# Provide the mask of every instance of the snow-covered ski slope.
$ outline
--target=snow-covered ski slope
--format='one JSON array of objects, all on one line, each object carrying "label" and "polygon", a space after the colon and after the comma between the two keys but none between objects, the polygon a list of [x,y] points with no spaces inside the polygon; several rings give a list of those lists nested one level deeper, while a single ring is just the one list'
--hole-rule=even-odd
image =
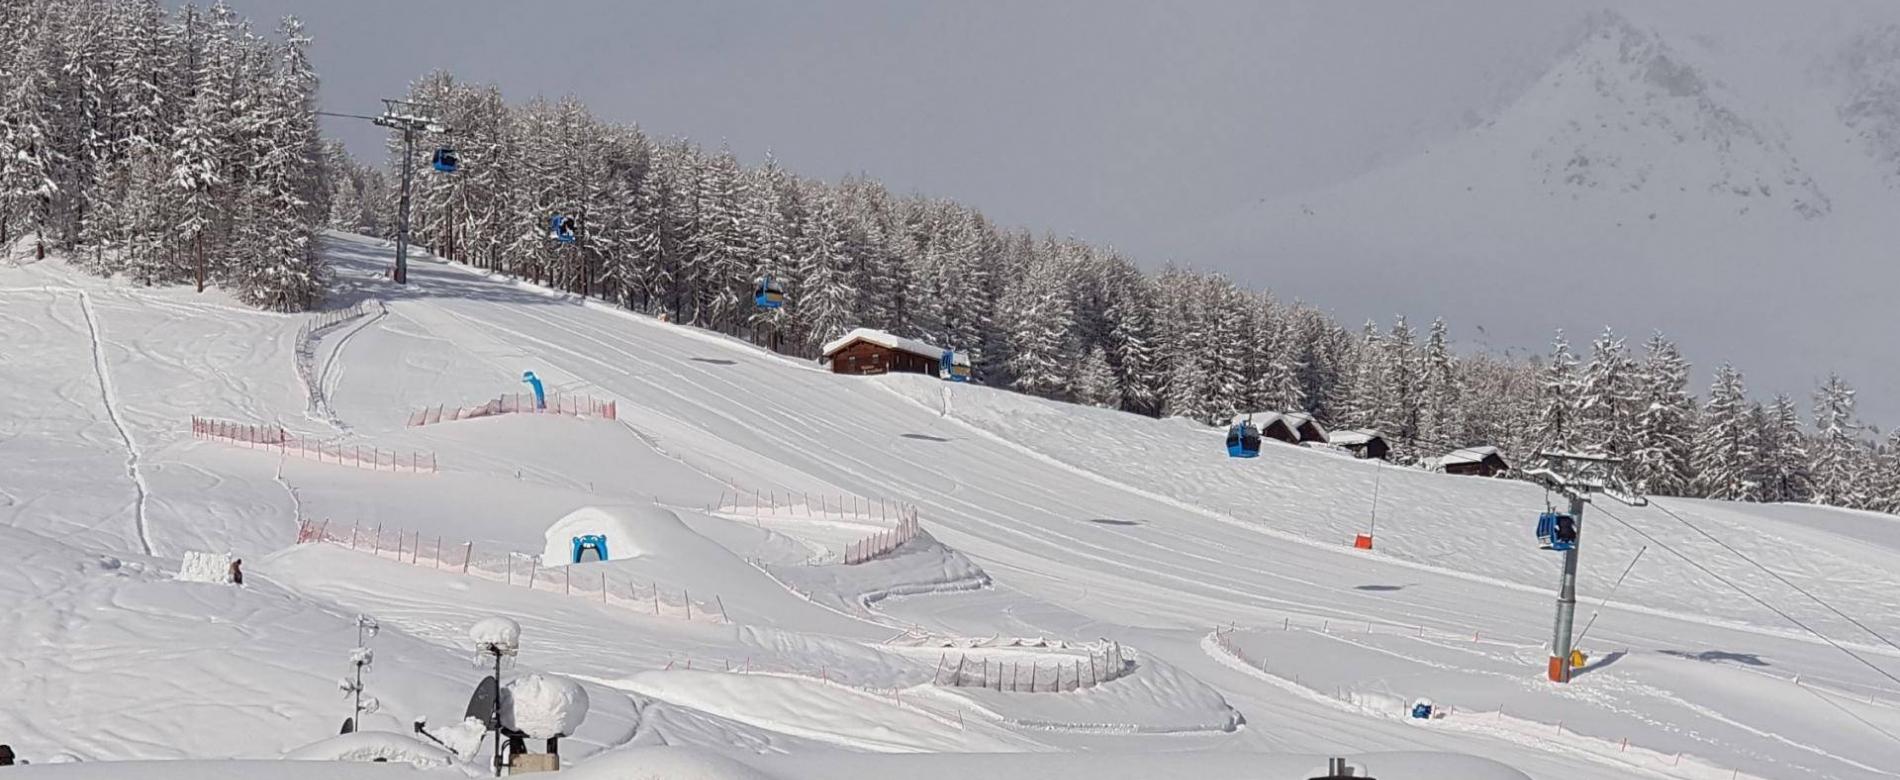
[{"label": "snow-covered ski slope", "polygon": [[[370,729],[407,733],[414,717],[453,723],[477,677],[466,628],[497,612],[524,625],[519,669],[567,674],[588,684],[594,712],[563,753],[584,773],[621,778],[638,762],[681,761],[681,776],[790,778],[888,775],[1311,777],[1326,755],[1348,755],[1378,778],[1882,778],[1900,766],[1900,652],[1880,638],[1900,636],[1891,589],[1900,519],[1831,510],[1662,500],[1661,504],[1786,578],[1770,576],[1656,508],[1592,507],[1585,534],[1584,621],[1639,549],[1648,548],[1582,643],[1593,663],[1567,688],[1542,681],[1558,561],[1529,538],[1544,493],[1523,483],[1432,475],[1294,447],[1270,447],[1252,462],[1226,459],[1215,431],[913,376],[843,377],[718,336],[423,259],[403,289],[382,281],[389,248],[380,241],[332,235],[323,243],[338,271],[332,309],[380,301],[301,344],[309,317],[254,313],[215,296],[89,280],[53,260],[0,273],[0,600],[0,739],[38,763],[65,753],[87,763],[44,771],[76,777],[171,776],[109,760],[202,759],[163,770],[197,778],[250,771],[222,759],[274,759],[334,733],[349,707],[336,691],[361,612],[380,619]],[[379,471],[192,437],[193,415],[283,428],[348,449],[435,453],[440,474]],[[534,370],[553,392],[617,400],[619,420],[516,414],[406,428],[411,413],[519,392],[521,371]],[[535,564],[550,524],[590,505],[638,524],[609,563]],[[895,523],[895,506],[915,507],[926,535],[869,565],[837,565],[840,547]],[[186,550],[234,552],[250,577],[243,589],[169,579]],[[294,544],[301,519],[357,544]],[[1444,716],[1423,722],[1402,716],[1414,698],[1433,698]],[[652,746],[705,747],[735,760],[650,752]],[[1835,647],[1730,587],[1725,580],[1831,638]],[[1378,494],[1375,552],[1350,548],[1371,519]],[[503,562],[489,577],[461,574],[462,561]],[[941,685],[954,666],[992,687]],[[1104,680],[1108,652],[1125,654],[1125,672]]]}]

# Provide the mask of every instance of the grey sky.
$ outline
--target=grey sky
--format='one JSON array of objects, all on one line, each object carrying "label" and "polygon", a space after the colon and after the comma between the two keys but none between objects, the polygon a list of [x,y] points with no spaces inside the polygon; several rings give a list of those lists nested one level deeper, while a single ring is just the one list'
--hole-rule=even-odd
[{"label": "grey sky", "polygon": [[[1421,321],[1442,313],[1467,340],[1480,323],[1495,346],[1539,346],[1547,340],[1546,322],[1514,324],[1447,310],[1458,298],[1423,289],[1360,293],[1326,268],[1272,263],[1201,228],[1244,208],[1340,181],[1426,149],[1536,76],[1564,32],[1596,4],[1501,0],[1441,2],[868,2],[415,2],[230,0],[261,27],[285,12],[301,16],[314,36],[326,110],[368,112],[429,68],[447,68],[466,81],[499,83],[510,100],[574,93],[605,119],[636,122],[655,136],[685,135],[711,147],[724,143],[755,163],[769,149],[791,170],[818,177],[865,171],[900,192],[917,191],[969,202],[1000,222],[1117,246],[1150,267],[1171,261],[1225,272],[1242,283],[1313,301],[1350,323],[1404,312]],[[1863,390],[1864,413],[1878,423],[1900,422],[1896,375],[1823,364],[1772,344],[1725,344],[1710,336],[1684,342],[1701,369],[1727,358],[1749,371],[1756,393],[1788,392],[1805,401],[1810,378],[1836,367]],[[1853,24],[1877,2],[1791,3],[1681,2],[1641,4],[1702,31],[1734,36],[1804,24]],[[1636,341],[1669,318],[1653,299],[1569,325],[1578,343],[1610,321]],[[325,127],[360,155],[378,155],[382,135],[365,123],[329,119]],[[1516,283],[1526,296],[1547,294],[1533,274]],[[1878,353],[1842,355],[1872,362]]]}]

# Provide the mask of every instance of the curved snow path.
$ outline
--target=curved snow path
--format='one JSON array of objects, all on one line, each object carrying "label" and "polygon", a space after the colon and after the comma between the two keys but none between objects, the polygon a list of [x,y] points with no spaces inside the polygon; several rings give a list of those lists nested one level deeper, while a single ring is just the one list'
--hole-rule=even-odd
[{"label": "curved snow path", "polygon": [[135,527],[142,550],[148,556],[154,554],[147,518],[148,487],[140,468],[141,452],[120,417],[117,408],[117,398],[103,352],[97,317],[88,292],[80,289],[78,294],[89,334],[91,349],[100,386],[101,396],[108,418],[118,433],[127,451],[126,472],[133,482],[137,492],[135,507]]}]

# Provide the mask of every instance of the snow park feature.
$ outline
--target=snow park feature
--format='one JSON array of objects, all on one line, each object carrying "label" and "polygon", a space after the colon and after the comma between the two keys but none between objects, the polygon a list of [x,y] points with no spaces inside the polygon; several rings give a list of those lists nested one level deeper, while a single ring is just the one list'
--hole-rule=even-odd
[{"label": "snow park feature", "polygon": [[618,401],[597,399],[590,396],[555,395],[551,400],[545,396],[537,397],[532,394],[504,394],[481,405],[451,408],[441,405],[412,412],[407,418],[406,427],[414,427],[507,414],[546,414],[597,419],[610,421],[618,419]]},{"label": "snow park feature", "polygon": [[546,410],[546,396],[542,382],[533,371],[524,371],[522,375],[522,381],[530,386],[532,391],[536,410]]},{"label": "snow park feature", "polygon": [[[468,629],[489,614],[515,622],[496,690],[532,675],[564,678],[586,692],[588,715],[558,746],[563,772],[617,778],[644,767],[776,780],[884,776],[1058,780],[1124,776],[1307,780],[1334,755],[1377,779],[1876,778],[1900,760],[1892,740],[1900,686],[1713,578],[1719,574],[1884,669],[1891,658],[1875,637],[1775,581],[1769,570],[1886,637],[1900,630],[1883,605],[1900,538],[1875,516],[1824,508],[1678,500],[1640,509],[1592,506],[1591,548],[1617,570],[1583,569],[1578,591],[1601,615],[1579,643],[1591,656],[1565,689],[1525,670],[1548,653],[1552,560],[1521,536],[1543,489],[1515,480],[1468,480],[1301,447],[1267,447],[1244,469],[1207,445],[1223,431],[919,376],[840,377],[730,338],[421,257],[386,311],[313,336],[329,404],[365,450],[437,451],[454,469],[416,480],[293,457],[269,440],[275,424],[295,437],[308,397],[294,365],[304,318],[249,312],[181,292],[92,279],[58,262],[0,270],[0,330],[60,400],[34,402],[20,365],[0,360],[0,418],[14,435],[0,451],[0,593],[12,608],[0,622],[0,687],[32,707],[0,707],[0,734],[34,764],[67,752],[91,778],[369,777],[373,758],[451,760],[443,776],[490,773],[493,746],[466,734],[469,692],[496,669]],[[614,424],[563,424],[511,413],[473,424],[407,426],[405,415],[452,398],[482,399],[517,381],[523,364],[604,397],[642,399]],[[365,613],[380,623],[360,739],[411,738],[417,718],[448,747],[326,745],[294,763],[283,757],[332,736],[351,706],[335,685]],[[390,250],[376,240],[328,234],[319,244],[340,297],[380,285]],[[186,550],[228,550],[246,560],[249,588],[208,587],[171,579]],[[181,423],[192,415],[258,422],[251,450],[195,440]],[[1380,552],[1353,551],[1339,542],[1361,531],[1377,484]],[[603,538],[607,560],[572,566],[576,536]],[[1644,545],[1655,547],[1612,594],[1615,575]],[[1429,721],[1408,717],[1420,697],[1436,702]]]},{"label": "snow park feature", "polygon": [[232,566],[233,558],[229,553],[215,553],[196,551],[185,551],[177,577],[178,581],[220,584],[233,584]]}]

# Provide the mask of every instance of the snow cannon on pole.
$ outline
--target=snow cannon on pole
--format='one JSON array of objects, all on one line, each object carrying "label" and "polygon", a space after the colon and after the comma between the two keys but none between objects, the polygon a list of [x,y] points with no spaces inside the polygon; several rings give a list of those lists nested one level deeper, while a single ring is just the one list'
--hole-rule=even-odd
[{"label": "snow cannon on pole", "polygon": [[512,619],[496,616],[480,620],[470,628],[470,639],[478,654],[478,664],[492,658],[494,674],[479,685],[468,710],[468,716],[483,720],[493,734],[494,740],[493,771],[496,777],[501,777],[504,766],[502,751],[504,691],[500,684],[503,657],[515,656],[519,651],[520,625]]},{"label": "snow cannon on pole", "polygon": [[535,409],[540,410],[545,410],[545,396],[543,382],[531,371],[523,371],[522,381],[530,386],[533,392],[535,400]]}]

